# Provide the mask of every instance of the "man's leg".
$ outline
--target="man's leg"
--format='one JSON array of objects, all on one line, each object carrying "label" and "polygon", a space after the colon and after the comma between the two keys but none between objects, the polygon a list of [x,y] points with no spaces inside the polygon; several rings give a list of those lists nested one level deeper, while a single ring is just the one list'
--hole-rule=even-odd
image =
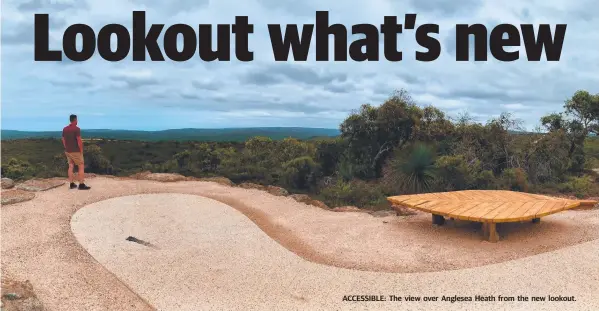
[{"label": "man's leg", "polygon": [[74,182],[75,180],[73,172],[75,163],[74,162],[70,154],[66,153],[65,154],[67,158],[68,168],[68,177],[70,190],[77,187],[75,183]]},{"label": "man's leg", "polygon": [[74,164],[70,161],[69,160],[68,167],[68,177],[69,183],[73,183],[74,181],[74,176],[73,172],[74,168]]},{"label": "man's leg", "polygon": [[84,165],[82,161],[78,166],[78,178],[79,182],[83,184],[84,182]]},{"label": "man's leg", "polygon": [[77,161],[78,169],[78,178],[80,182],[79,186],[79,190],[88,190],[92,187],[87,186],[84,182],[84,161],[83,154],[81,153],[79,154],[78,155]]}]

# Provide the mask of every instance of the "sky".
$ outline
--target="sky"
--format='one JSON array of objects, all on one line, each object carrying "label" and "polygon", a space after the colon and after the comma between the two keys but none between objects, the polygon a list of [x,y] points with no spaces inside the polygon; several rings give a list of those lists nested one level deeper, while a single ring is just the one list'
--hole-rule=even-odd
[{"label": "sky", "polygon": [[[529,1],[455,0],[345,0],[242,0],[2,0],[1,79],[1,128],[21,130],[61,130],[71,113],[78,114],[80,128],[155,130],[174,128],[209,128],[290,126],[336,128],[354,110],[365,104],[380,105],[395,90],[406,89],[420,106],[434,105],[453,117],[466,112],[480,122],[485,122],[503,112],[510,112],[530,130],[539,125],[540,116],[562,111],[565,100],[581,88],[599,94],[599,2],[594,0],[533,0]],[[124,61],[112,63],[104,60],[96,53],[88,62],[34,62],[34,13],[50,14],[50,49],[61,49],[64,30],[70,25],[80,23],[90,25],[96,33],[106,24],[117,23],[131,29],[133,10],[146,10],[147,24],[160,23],[170,25],[181,23],[193,26],[200,24],[234,23],[236,15],[248,16],[255,29],[249,40],[249,49],[254,52],[254,62],[237,62],[232,51],[232,62],[203,62],[198,56],[186,62],[132,62],[132,52]],[[417,24],[434,23],[440,25],[440,34],[433,36],[441,42],[442,52],[438,60],[428,63],[415,61],[414,52],[421,50],[412,31],[398,35],[398,47],[405,54],[402,62],[384,61],[381,36],[381,62],[315,62],[313,45],[307,62],[275,62],[266,24],[312,24],[317,10],[329,10],[331,23],[340,23],[349,26],[361,23],[380,25],[386,15],[398,16],[401,24],[405,13],[417,13]],[[521,59],[510,63],[494,62],[455,62],[455,27],[458,23],[494,25],[503,23],[522,24],[564,24],[568,25],[560,62],[527,62],[524,47],[520,48]],[[350,41],[361,38],[350,34]]]}]

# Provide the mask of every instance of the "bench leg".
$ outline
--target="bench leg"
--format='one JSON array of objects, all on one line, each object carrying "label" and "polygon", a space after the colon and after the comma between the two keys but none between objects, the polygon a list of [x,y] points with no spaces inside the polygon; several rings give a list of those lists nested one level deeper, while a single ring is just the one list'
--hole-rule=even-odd
[{"label": "bench leg", "polygon": [[494,243],[498,241],[499,240],[499,236],[496,229],[496,223],[488,223],[488,241]]},{"label": "bench leg", "polygon": [[442,216],[433,214],[432,217],[432,223],[436,225],[442,226],[445,222],[445,218]]},{"label": "bench leg", "polygon": [[539,223],[540,223],[540,218],[534,218],[533,220],[532,218],[532,223],[536,223],[534,224]]},{"label": "bench leg", "polygon": [[489,235],[489,223],[484,222],[482,223],[483,237],[486,239],[488,239]]}]

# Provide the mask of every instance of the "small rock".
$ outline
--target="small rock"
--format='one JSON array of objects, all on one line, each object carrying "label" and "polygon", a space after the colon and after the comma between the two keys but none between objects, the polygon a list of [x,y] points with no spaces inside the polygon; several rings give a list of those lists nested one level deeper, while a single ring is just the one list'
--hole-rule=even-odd
[{"label": "small rock", "polygon": [[322,208],[323,209],[330,209],[326,204],[318,200],[312,200],[308,203],[307,204]]},{"label": "small rock", "polygon": [[402,206],[394,205],[393,208],[395,211],[397,216],[406,216],[417,215],[419,212],[416,211]]},{"label": "small rock", "polygon": [[336,207],[332,209],[335,212],[365,212],[357,207],[351,206],[344,206],[342,207]]},{"label": "small rock", "polygon": [[307,203],[311,201],[312,200],[310,197],[310,196],[303,194],[293,194],[288,197],[295,199],[294,200],[301,203]]},{"label": "small rock", "polygon": [[202,178],[198,179],[199,181],[214,182],[223,185],[229,186],[233,186],[234,184],[230,179],[223,177],[209,177],[207,178]]},{"label": "small rock", "polygon": [[136,179],[143,179],[147,176],[153,173],[149,171],[144,171],[132,175],[129,177]]},{"label": "small rock", "polygon": [[396,211],[382,210],[381,211],[377,211],[370,214],[374,217],[382,218],[385,217],[396,216],[397,214],[397,212]]},{"label": "small rock", "polygon": [[16,185],[16,189],[35,192],[40,191],[46,191],[60,186],[65,184],[66,180],[63,178],[59,178],[57,179],[34,179],[28,180],[20,184]]},{"label": "small rock", "polygon": [[291,194],[293,195],[289,195],[289,197],[294,199],[295,201],[322,208],[323,209],[330,209],[326,204],[321,201],[313,199],[309,196],[304,194]]},{"label": "small rock", "polygon": [[8,178],[1,178],[1,189],[9,189],[14,187],[15,185],[14,181],[12,179]]},{"label": "small rock", "polygon": [[175,182],[182,181],[186,180],[186,177],[180,174],[168,173],[152,173],[148,174],[145,174],[141,175],[138,179],[155,181],[162,182]]},{"label": "small rock", "polygon": [[240,186],[239,187],[246,189],[251,189],[266,190],[266,188],[265,186],[253,183],[242,183],[238,185]]},{"label": "small rock", "polygon": [[2,191],[1,196],[1,203],[2,205],[6,205],[18,203],[28,201],[34,198],[35,194],[32,192],[17,189],[13,189],[15,190]]},{"label": "small rock", "polygon": [[3,295],[3,298],[6,298],[8,300],[16,300],[21,298],[18,294],[14,293],[7,293]]},{"label": "small rock", "polygon": [[273,186],[267,186],[266,189],[266,191],[273,195],[280,196],[285,196],[289,195],[289,192],[285,189],[281,187]]}]

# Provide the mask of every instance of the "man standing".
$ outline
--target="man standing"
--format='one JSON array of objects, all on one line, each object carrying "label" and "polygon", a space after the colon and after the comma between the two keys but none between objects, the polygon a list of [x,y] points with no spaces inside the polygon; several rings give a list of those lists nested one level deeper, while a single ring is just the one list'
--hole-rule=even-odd
[{"label": "man standing", "polygon": [[62,141],[65,149],[65,153],[67,158],[69,167],[68,170],[68,176],[70,184],[70,189],[78,188],[74,181],[74,177],[73,173],[74,165],[78,165],[78,179],[79,183],[78,190],[88,190],[92,188],[84,184],[84,170],[83,147],[80,133],[80,129],[77,125],[77,115],[70,115],[70,124],[63,128],[62,137]]}]

